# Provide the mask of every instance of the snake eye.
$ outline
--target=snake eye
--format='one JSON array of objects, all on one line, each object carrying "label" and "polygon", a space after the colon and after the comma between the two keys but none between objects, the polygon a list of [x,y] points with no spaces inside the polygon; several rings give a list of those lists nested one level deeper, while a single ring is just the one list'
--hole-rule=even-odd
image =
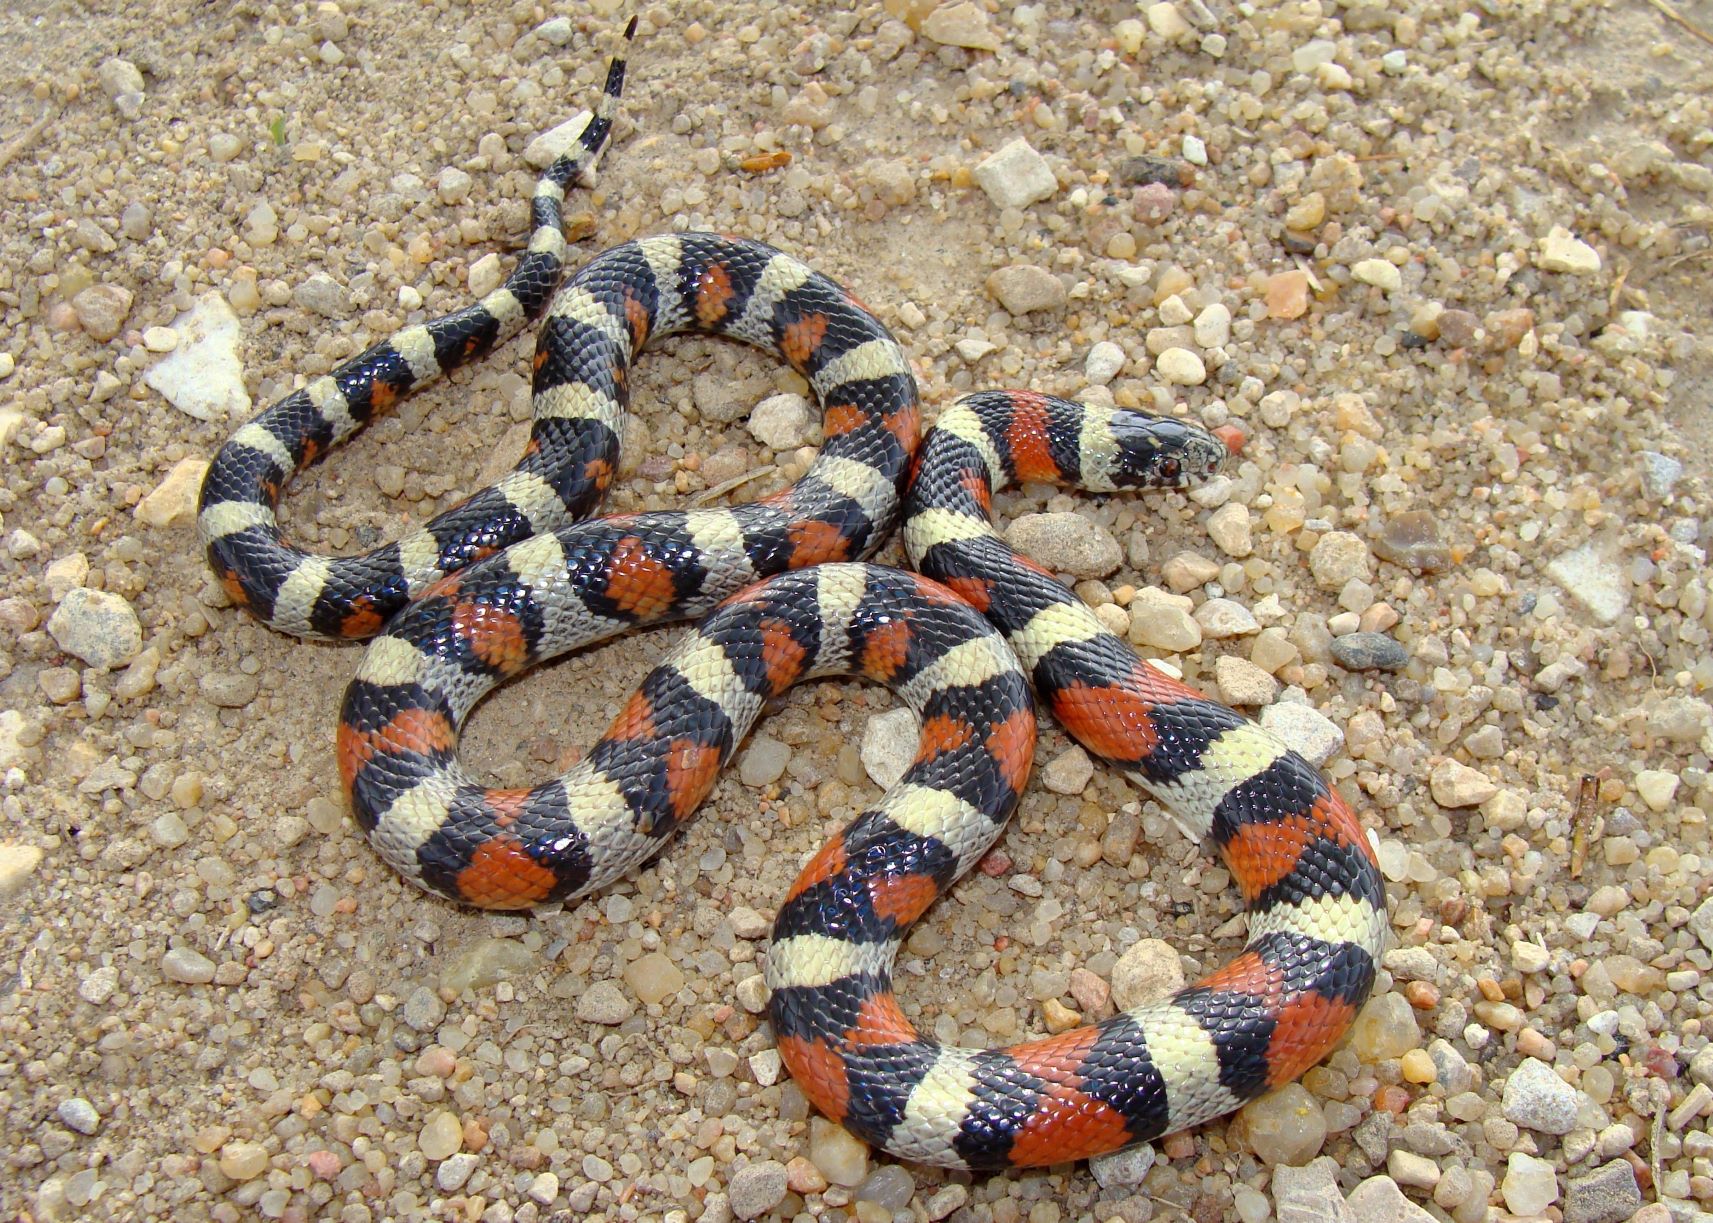
[{"label": "snake eye", "polygon": [[1163,460],[1160,466],[1160,472],[1163,478],[1173,481],[1179,477],[1181,469],[1180,461],[1176,457]]}]

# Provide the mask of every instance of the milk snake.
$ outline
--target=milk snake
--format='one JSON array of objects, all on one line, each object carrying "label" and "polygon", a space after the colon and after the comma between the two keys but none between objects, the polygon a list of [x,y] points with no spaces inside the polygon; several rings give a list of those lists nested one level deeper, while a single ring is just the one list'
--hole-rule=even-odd
[{"label": "milk snake", "polygon": [[[769,699],[810,677],[857,673],[888,685],[919,715],[920,748],[904,777],[810,860],[778,911],[766,965],[772,1028],[784,1061],[817,1108],[897,1157],[953,1168],[1021,1167],[1079,1159],[1208,1121],[1299,1075],[1335,1046],[1371,989],[1386,926],[1382,882],[1360,820],[1313,767],[1258,726],[1146,663],[1045,568],[1010,550],[990,524],[992,494],[1012,481],[1057,481],[1096,491],[1179,486],[1211,474],[1226,451],[1218,437],[1188,423],[1017,391],[977,392],[949,406],[924,444],[912,370],[889,331],[839,285],[759,241],[690,233],[633,240],[597,256],[555,293],[565,253],[559,217],[565,189],[600,157],[623,84],[624,61],[614,58],[600,105],[577,146],[545,170],[534,196],[531,246],[503,287],[452,315],[404,329],[255,417],[219,451],[204,484],[198,521],[210,564],[236,603],[288,634],[374,639],[344,697],[336,754],[347,797],[378,854],[410,881],[459,901],[503,910],[588,895],[647,861],[697,808]],[[1035,693],[1087,750],[1122,767],[1194,836],[1218,847],[1248,903],[1249,941],[1235,961],[1169,998],[1039,1041],[989,1051],[943,1046],[918,1034],[891,991],[891,966],[905,931],[995,840],[1028,782],[1036,736]],[[535,354],[533,434],[517,470],[403,540],[362,558],[323,559],[284,543],[275,514],[284,483],[405,393],[490,349],[546,310]],[[809,472],[785,491],[738,508],[614,515],[582,522],[614,478],[631,362],[652,338],[687,331],[733,337],[781,354],[821,401],[824,443]],[[564,776],[523,789],[487,789],[460,768],[458,727],[485,692],[536,663],[643,624],[701,619],[647,677],[591,752]],[[900,520],[912,572],[865,563]]]}]

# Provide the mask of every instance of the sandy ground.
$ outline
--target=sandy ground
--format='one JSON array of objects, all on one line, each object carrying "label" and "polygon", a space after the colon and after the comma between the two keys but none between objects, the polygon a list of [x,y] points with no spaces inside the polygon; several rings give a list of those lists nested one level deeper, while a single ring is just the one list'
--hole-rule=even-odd
[{"label": "sandy ground", "polygon": [[[613,3],[14,4],[0,10],[0,353],[0,764],[0,1208],[21,1218],[640,1219],[807,1218],[1016,1220],[1238,1218],[1334,1217],[1345,1192],[1359,1217],[1685,1219],[1713,1201],[1707,1018],[1713,1010],[1709,747],[1707,547],[1713,47],[1643,0],[1159,5],[646,4],[622,122],[571,255],[674,226],[762,236],[850,285],[905,343],[933,407],[974,386],[1025,385],[1241,424],[1251,441],[1228,479],[1194,497],[1099,498],[1032,488],[1000,498],[1000,517],[1073,509],[1122,556],[1078,589],[1196,683],[1278,690],[1344,737],[1328,766],[1379,833],[1398,943],[1355,1042],[1274,1102],[1163,1145],[1157,1161],[974,1178],[900,1166],[840,1144],[781,1074],[753,993],[766,916],[829,827],[879,794],[852,750],[888,697],[852,684],[799,690],[762,730],[790,750],[778,780],[746,787],[734,771],[664,859],[606,897],[528,919],[466,913],[393,879],[345,819],[331,761],[336,704],[359,650],[283,638],[226,606],[197,553],[182,491],[244,413],[193,419],[144,382],[186,310],[215,292],[237,313],[244,388],[257,408],[402,324],[453,308],[525,238],[526,143],[591,100],[618,24]],[[963,881],[912,942],[899,978],[910,1013],[935,1034],[992,1045],[1044,1031],[1043,1007],[1101,1013],[1106,984],[1169,938],[1193,976],[1242,944],[1226,875],[1125,782],[1100,769],[1073,794],[1033,787],[994,872]],[[350,551],[395,535],[504,471],[528,414],[527,337],[414,400],[292,488],[285,520],[305,546]],[[771,357],[683,338],[641,362],[632,466],[613,509],[682,505],[720,474],[773,465],[738,498],[782,487],[804,455],[772,452],[721,409],[792,387]],[[663,629],[543,668],[485,703],[465,740],[473,765],[512,784],[574,760],[676,633]],[[1046,199],[1001,209],[973,171],[1022,137],[1056,177]],[[1351,669],[1331,647],[1352,629],[1383,631],[1408,657],[1401,671]],[[1056,282],[1038,310],[1006,310],[988,276],[1021,264]],[[54,617],[80,590],[123,600],[94,645]],[[1168,585],[1195,603],[1198,644],[1163,650],[1154,635]],[[616,983],[628,1016],[607,1026],[574,1013],[594,983]],[[1323,1196],[1279,1168],[1325,1154]],[[1206,375],[1174,382],[1167,347],[1192,351]],[[1085,364],[1102,341],[1123,350],[1116,374]],[[1037,759],[1056,762],[1069,743],[1048,727]],[[1713,29],[1706,0],[1675,11]]]}]

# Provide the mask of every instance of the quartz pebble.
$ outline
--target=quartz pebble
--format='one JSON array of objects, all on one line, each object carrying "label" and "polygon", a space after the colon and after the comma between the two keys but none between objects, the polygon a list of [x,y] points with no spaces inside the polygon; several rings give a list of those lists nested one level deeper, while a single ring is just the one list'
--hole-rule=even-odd
[{"label": "quartz pebble", "polygon": [[1171,385],[1190,386],[1201,385],[1207,378],[1206,366],[1200,356],[1187,348],[1171,347],[1160,353],[1156,360],[1155,368],[1162,379]]},{"label": "quartz pebble", "polygon": [[463,1128],[457,1116],[445,1110],[439,1110],[431,1115],[418,1134],[417,1145],[423,1156],[432,1161],[444,1160],[459,1152],[463,1145]]},{"label": "quartz pebble", "polygon": [[814,418],[807,400],[801,395],[787,393],[769,397],[756,405],[749,418],[748,429],[758,441],[776,451],[792,449],[807,443],[812,439]]},{"label": "quartz pebble", "polygon": [[1012,547],[1058,572],[1081,578],[1099,578],[1115,572],[1123,561],[1123,553],[1117,540],[1107,528],[1075,512],[1019,515],[1006,530],[1006,538]]},{"label": "quartz pebble", "polygon": [[1491,798],[1498,792],[1498,787],[1486,774],[1452,759],[1445,759],[1436,764],[1429,773],[1430,791],[1436,803],[1443,807],[1454,809],[1479,805]]},{"label": "quartz pebble", "polygon": [[728,1184],[728,1199],[731,1212],[737,1219],[748,1220],[757,1218],[771,1210],[783,1199],[787,1191],[787,1175],[785,1166],[773,1160],[765,1160],[744,1166],[732,1176]]},{"label": "quartz pebble", "polygon": [[142,631],[135,611],[123,597],[106,591],[77,587],[66,592],[47,624],[48,632],[62,649],[94,667],[108,669],[124,665],[138,654],[142,646]]},{"label": "quartz pebble", "polygon": [[770,785],[782,776],[791,757],[791,749],[779,740],[763,735],[757,735],[750,743],[739,764],[739,775],[745,785],[755,787]]},{"label": "quartz pebble", "polygon": [[1092,778],[1094,767],[1087,753],[1080,746],[1072,746],[1042,767],[1040,773],[1042,785],[1051,792],[1068,795],[1082,793]]},{"label": "quartz pebble", "polygon": [[1186,980],[1179,956],[1171,944],[1159,939],[1143,939],[1128,949],[1114,964],[1111,975],[1112,997],[1120,1009],[1127,1010],[1164,998],[1184,987]]},{"label": "quartz pebble", "polygon": [[870,779],[878,786],[889,787],[897,782],[914,758],[917,746],[918,728],[915,714],[905,707],[886,711],[870,718],[864,730],[860,750],[860,760]]},{"label": "quartz pebble", "polygon": [[658,1003],[683,988],[685,980],[684,974],[663,952],[653,952],[640,957],[624,968],[624,977],[639,1001],[646,1005]]},{"label": "quartz pebble", "polygon": [[206,984],[214,980],[215,972],[215,963],[192,948],[179,947],[170,949],[162,958],[160,966],[162,973],[168,980],[184,984]]},{"label": "quartz pebble", "polygon": [[113,339],[122,328],[132,306],[133,294],[122,286],[111,284],[97,284],[83,290],[72,298],[71,305],[83,330],[94,339],[105,341]]},{"label": "quartz pebble", "polygon": [[1057,181],[1046,161],[1023,137],[1017,137],[977,165],[974,171],[975,180],[997,208],[1021,208],[1050,197],[1057,192]]},{"label": "quartz pebble", "polygon": [[1326,1139],[1327,1129],[1320,1102],[1299,1083],[1290,1083],[1266,1094],[1246,1105],[1239,1115],[1249,1146],[1265,1164],[1300,1166],[1317,1155]]},{"label": "quartz pebble", "polygon": [[841,1127],[818,1116],[811,1119],[809,1158],[830,1184],[853,1187],[861,1183],[868,1171],[869,1153],[868,1146]]},{"label": "quartz pebble", "polygon": [[1015,264],[998,269],[989,276],[986,283],[987,292],[1012,314],[1021,315],[1039,311],[1057,309],[1064,305],[1067,296],[1065,287],[1056,276],[1044,268],[1028,264]]},{"label": "quartz pebble", "polygon": [[1551,1163],[1519,1151],[1512,1151],[1507,1160],[1507,1170],[1501,1185],[1501,1189],[1506,1207],[1512,1214],[1527,1217],[1537,1217],[1560,1196],[1557,1180]]},{"label": "quartz pebble", "polygon": [[1578,1108],[1577,1091],[1563,1080],[1547,1063],[1535,1058],[1524,1058],[1506,1080],[1501,1105],[1505,1118],[1521,1127],[1552,1135],[1567,1135],[1575,1125]]}]

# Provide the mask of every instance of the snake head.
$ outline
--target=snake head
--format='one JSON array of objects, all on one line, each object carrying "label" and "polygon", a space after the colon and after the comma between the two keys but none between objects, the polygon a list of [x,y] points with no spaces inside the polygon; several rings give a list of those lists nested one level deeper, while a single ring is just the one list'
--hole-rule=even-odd
[{"label": "snake head", "polygon": [[1187,487],[1202,482],[1215,474],[1232,451],[1232,444],[1197,424],[1123,408],[1113,410],[1108,427],[1114,447],[1106,474],[1113,489],[1137,489]]}]

